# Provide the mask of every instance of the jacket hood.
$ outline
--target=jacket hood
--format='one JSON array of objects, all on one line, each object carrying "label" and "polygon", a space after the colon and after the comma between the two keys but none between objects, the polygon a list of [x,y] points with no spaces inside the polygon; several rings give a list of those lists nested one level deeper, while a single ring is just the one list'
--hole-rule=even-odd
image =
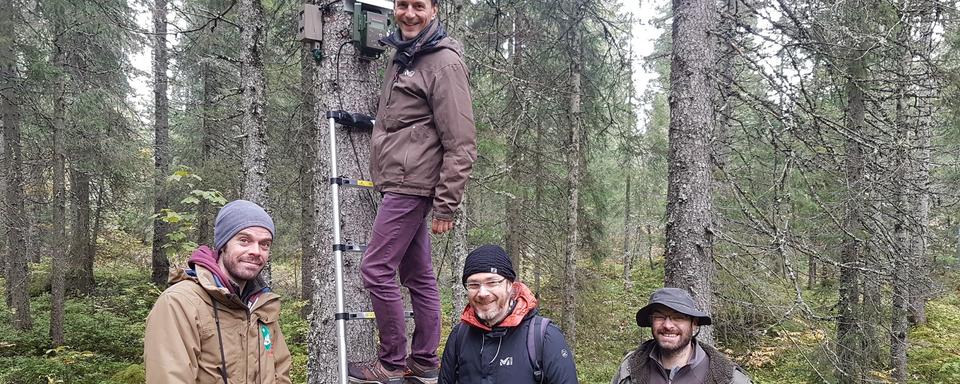
[{"label": "jacket hood", "polygon": [[[189,269],[179,268],[170,275],[168,281],[171,285],[183,280],[192,280],[197,282],[213,295],[220,297],[222,302],[230,303],[230,297],[235,296],[240,302],[249,306],[256,302],[260,295],[270,291],[259,274],[255,279],[245,282],[242,292],[238,292],[238,287],[233,284],[226,274],[219,266],[219,254],[205,245],[199,247],[192,253],[188,263]],[[205,270],[211,275],[210,281],[201,278],[200,270]]]},{"label": "jacket hood", "polygon": [[463,58],[464,54],[464,50],[463,46],[459,41],[448,36],[440,40],[434,48],[433,51],[444,49],[448,49],[456,53],[459,57]]},{"label": "jacket hood", "polygon": [[[515,327],[521,324],[526,317],[536,315],[537,309],[538,301],[530,289],[524,284],[520,282],[514,282],[512,286],[515,293],[513,299],[512,309],[511,313],[500,322],[494,326],[500,328],[508,328]],[[478,319],[472,306],[468,304],[461,315],[461,321],[473,327],[481,329],[485,331],[491,331],[493,328],[485,324]]]},{"label": "jacket hood", "polygon": [[195,270],[198,265],[203,267],[212,273],[216,277],[218,285],[227,289],[230,294],[237,294],[237,289],[225,273],[220,269],[219,262],[219,254],[211,249],[206,245],[202,245],[193,251],[187,264],[190,268]]},{"label": "jacket hood", "polygon": [[457,53],[462,59],[463,55],[463,49],[462,45],[449,37],[444,27],[438,20],[434,20],[427,25],[416,37],[408,40],[403,40],[401,32],[399,28],[393,33],[379,40],[379,44],[390,46],[396,49],[391,61],[400,68],[401,71],[405,69],[413,68],[416,60],[422,55],[444,49],[450,49]]}]

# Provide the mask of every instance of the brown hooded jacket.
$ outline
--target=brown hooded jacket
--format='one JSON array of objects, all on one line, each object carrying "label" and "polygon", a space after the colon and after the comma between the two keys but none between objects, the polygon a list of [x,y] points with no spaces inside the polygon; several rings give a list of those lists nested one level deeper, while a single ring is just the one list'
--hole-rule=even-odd
[{"label": "brown hooded jacket", "polygon": [[476,157],[475,127],[468,81],[468,71],[463,61],[462,46],[454,39],[445,36],[434,48],[417,56],[414,66],[401,71],[392,59],[386,71],[371,141],[371,176],[379,191],[421,196],[433,196],[433,215],[437,218],[451,220],[461,201],[467,181]]},{"label": "brown hooded jacket", "polygon": [[242,299],[218,281],[211,269],[216,267],[216,257],[207,247],[200,247],[191,258],[191,270],[178,269],[171,273],[169,281],[171,286],[160,295],[147,318],[144,342],[144,358],[147,383],[203,383],[212,384],[223,383],[221,351],[224,357],[229,383],[290,383],[291,356],[280,329],[280,298],[267,289],[256,287]]}]

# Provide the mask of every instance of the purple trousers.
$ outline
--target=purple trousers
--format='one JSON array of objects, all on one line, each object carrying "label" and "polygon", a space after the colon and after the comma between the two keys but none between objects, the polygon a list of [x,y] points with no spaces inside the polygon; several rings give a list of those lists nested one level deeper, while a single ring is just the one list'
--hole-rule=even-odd
[{"label": "purple trousers", "polygon": [[420,364],[437,367],[439,362],[436,352],[439,344],[441,314],[440,297],[432,265],[429,226],[426,219],[432,205],[433,198],[392,193],[386,193],[377,214],[370,242],[361,263],[361,276],[370,295],[379,331],[380,348],[378,357],[382,363],[395,367],[406,367],[406,343],[404,310],[401,292],[396,279],[398,273],[400,284],[409,289],[415,325],[411,346],[411,356]]}]

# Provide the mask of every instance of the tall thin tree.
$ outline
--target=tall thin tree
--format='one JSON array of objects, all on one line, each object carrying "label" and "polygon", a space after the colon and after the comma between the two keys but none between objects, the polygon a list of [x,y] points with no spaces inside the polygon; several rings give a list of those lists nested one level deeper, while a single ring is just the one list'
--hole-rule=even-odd
[{"label": "tall thin tree", "polygon": [[[863,85],[866,70],[863,56],[858,44],[854,42],[847,53],[845,73],[846,126],[849,136],[845,143],[844,166],[846,193],[844,200],[844,212],[842,222],[843,238],[841,248],[841,255],[839,293],[839,315],[837,319],[837,355],[839,362],[839,377],[842,384],[860,382],[862,374],[861,333],[857,325],[860,320],[861,269],[863,246],[863,198],[861,194],[864,187],[864,153],[857,136],[863,132],[865,121],[865,109]],[[847,11],[854,17],[855,12],[852,8]]]},{"label": "tall thin tree", "polygon": [[19,75],[17,69],[16,39],[14,15],[17,11],[11,1],[4,1],[0,7],[0,121],[3,125],[4,165],[6,169],[5,202],[3,228],[6,232],[6,271],[7,289],[6,293],[13,316],[14,329],[25,330],[32,328],[29,290],[29,263],[24,236],[25,200],[23,184],[23,164],[21,146],[21,116],[19,92]]},{"label": "tall thin tree", "polygon": [[[270,212],[268,197],[266,125],[265,121],[267,104],[266,93],[267,82],[264,70],[264,58],[266,33],[262,0],[240,0],[238,12],[240,17],[241,39],[241,89],[243,101],[243,116],[241,122],[241,128],[245,136],[243,161],[242,163],[243,177],[242,198],[259,204]],[[269,285],[272,280],[272,269],[269,262],[260,274]]]},{"label": "tall thin tree", "polygon": [[[167,92],[168,84],[167,70],[168,66],[167,33],[167,0],[155,0],[152,9],[154,27],[153,40],[152,63],[154,99],[154,202],[153,211],[158,213],[161,209],[169,208],[169,200],[165,182],[166,178],[169,174],[172,159],[171,146],[169,135],[169,108]],[[170,230],[164,221],[155,218],[153,225],[152,264],[152,282],[159,287],[165,286],[168,277],[169,261],[162,245],[166,242],[166,234]]]},{"label": "tall thin tree", "polygon": [[580,0],[571,1],[572,8],[568,40],[569,78],[568,122],[569,126],[566,161],[568,169],[567,186],[569,191],[566,230],[567,234],[564,246],[564,280],[563,309],[561,324],[570,344],[576,346],[576,329],[577,263],[579,259],[580,226],[580,212],[579,195],[582,178],[582,166],[584,159],[581,139],[582,131],[582,75],[583,63],[582,30],[583,26],[581,18],[584,12],[584,5]]},{"label": "tall thin tree", "polygon": [[[66,278],[67,263],[66,234],[66,166],[65,133],[64,117],[62,113],[55,113],[52,121],[54,166],[52,178],[53,190],[53,228],[51,274],[51,302],[50,335],[53,346],[58,346],[64,344],[64,329]],[[54,108],[58,111],[66,110],[65,92],[66,82],[65,73],[60,73],[55,80]],[[55,44],[54,61],[59,68],[64,68],[63,60],[64,52],[59,45]]]},{"label": "tall thin tree", "polygon": [[[707,313],[712,313],[713,247],[713,203],[711,194],[712,184],[709,137],[714,131],[714,112],[713,97],[716,80],[711,77],[716,56],[717,45],[714,31],[717,25],[716,3],[712,1],[673,1],[672,49],[670,79],[670,112],[666,225],[665,285],[684,289],[690,292],[699,308]],[[704,327],[697,339],[709,343],[713,342],[712,329]]]},{"label": "tall thin tree", "polygon": [[[311,300],[311,329],[308,341],[309,356],[307,366],[308,383],[333,382],[339,373],[334,315],[336,310],[334,260],[332,249],[332,225],[339,225],[343,241],[367,243],[377,208],[373,193],[367,190],[353,189],[342,189],[339,196],[340,222],[333,223],[329,176],[343,176],[363,179],[368,177],[370,132],[337,126],[335,143],[330,142],[328,121],[324,116],[327,111],[342,110],[373,115],[376,105],[379,82],[378,70],[385,60],[372,62],[361,59],[350,44],[350,38],[338,32],[349,28],[353,16],[339,7],[324,8],[323,25],[324,40],[319,48],[321,60],[317,62],[315,82],[319,155],[317,159],[314,186],[317,217],[314,243],[318,252],[315,287]],[[343,284],[346,311],[367,311],[371,308],[367,293],[363,288],[359,270],[360,253],[344,253]],[[346,324],[346,341],[348,358],[352,361],[372,359],[376,352],[373,322],[352,321]],[[337,167],[339,175],[330,175],[330,152],[331,144],[338,149]]]}]

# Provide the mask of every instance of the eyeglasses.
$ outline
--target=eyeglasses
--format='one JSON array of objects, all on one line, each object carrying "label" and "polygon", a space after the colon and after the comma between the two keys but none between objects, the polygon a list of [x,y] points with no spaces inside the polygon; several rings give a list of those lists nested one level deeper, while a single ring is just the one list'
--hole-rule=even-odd
[{"label": "eyeglasses", "polygon": [[468,291],[475,292],[479,291],[481,286],[485,287],[488,291],[496,288],[500,286],[507,278],[503,278],[498,280],[491,280],[483,282],[469,282],[463,285]]},{"label": "eyeglasses", "polygon": [[651,315],[651,321],[655,323],[661,323],[668,319],[675,323],[683,321],[686,321],[690,319],[690,317],[686,315],[678,313],[668,314],[670,315],[660,313],[656,313]]}]

